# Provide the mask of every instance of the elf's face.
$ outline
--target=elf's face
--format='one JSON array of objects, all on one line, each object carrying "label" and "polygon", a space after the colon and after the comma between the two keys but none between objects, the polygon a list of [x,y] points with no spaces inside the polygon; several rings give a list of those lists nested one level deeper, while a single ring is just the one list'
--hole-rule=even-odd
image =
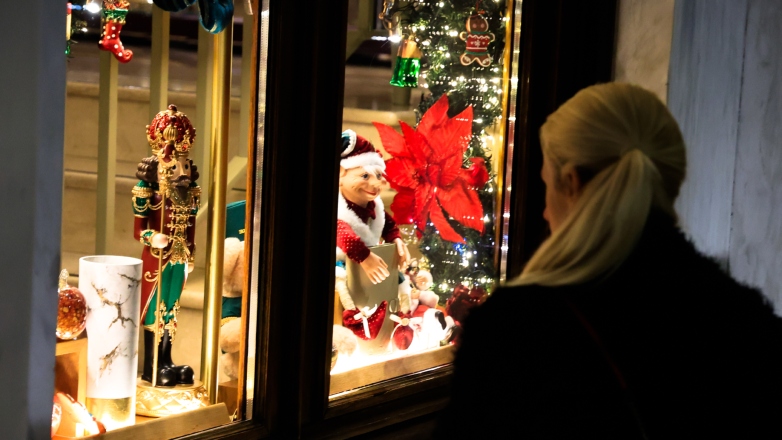
[{"label": "elf's face", "polygon": [[339,179],[340,192],[345,199],[364,207],[371,201],[375,200],[380,194],[382,187],[386,184],[386,180],[381,172],[378,171],[371,173],[362,167],[356,167],[350,169],[340,168],[340,181]]}]

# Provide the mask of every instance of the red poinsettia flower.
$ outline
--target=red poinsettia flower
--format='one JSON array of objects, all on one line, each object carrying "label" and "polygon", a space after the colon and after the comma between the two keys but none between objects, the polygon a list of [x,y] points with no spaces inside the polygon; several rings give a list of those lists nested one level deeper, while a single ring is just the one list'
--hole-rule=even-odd
[{"label": "red poinsettia flower", "polygon": [[471,105],[453,118],[448,118],[448,99],[444,94],[423,116],[416,130],[401,121],[402,136],[389,126],[375,122],[384,148],[393,158],[386,160],[386,174],[391,187],[398,192],[390,207],[397,222],[404,224],[415,224],[419,235],[425,228],[427,221],[431,220],[443,239],[457,243],[464,243],[464,239],[453,229],[446,219],[444,212],[459,223],[483,233],[483,209],[476,191],[486,183],[489,176],[482,158],[471,158],[472,165],[468,168],[463,168],[463,158],[472,136],[473,111]]}]

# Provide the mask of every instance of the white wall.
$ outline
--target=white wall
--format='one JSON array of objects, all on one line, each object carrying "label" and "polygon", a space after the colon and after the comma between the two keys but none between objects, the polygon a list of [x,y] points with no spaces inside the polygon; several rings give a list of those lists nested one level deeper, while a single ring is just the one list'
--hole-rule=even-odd
[{"label": "white wall", "polygon": [[614,81],[635,83],[654,92],[665,102],[667,97],[668,71],[671,46],[673,23],[674,0],[622,0],[618,1],[616,48],[614,70]]},{"label": "white wall", "polygon": [[670,69],[669,106],[681,124],[688,147],[688,175],[677,206],[684,227],[701,250],[720,259],[734,277],[745,283],[759,287],[781,309],[782,301],[782,85],[778,80],[782,75],[782,2],[771,0],[690,0],[676,2],[675,25]]},{"label": "white wall", "polygon": [[10,439],[50,439],[54,370],[55,330],[60,249],[60,228],[63,163],[62,154],[64,122],[65,76],[65,4],[41,0],[24,1],[24,8],[10,8],[0,15],[0,96],[2,100],[0,108],[0,205],[2,212],[0,223],[0,290],[2,297],[0,312],[0,388],[3,394],[0,400],[0,437]]}]

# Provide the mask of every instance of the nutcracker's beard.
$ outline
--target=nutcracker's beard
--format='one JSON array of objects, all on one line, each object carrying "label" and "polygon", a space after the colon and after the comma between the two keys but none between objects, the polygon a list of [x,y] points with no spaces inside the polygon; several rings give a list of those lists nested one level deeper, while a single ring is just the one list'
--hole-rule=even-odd
[{"label": "nutcracker's beard", "polygon": [[170,184],[176,187],[181,188],[186,188],[190,186],[191,180],[188,176],[182,175],[177,178],[170,181]]}]

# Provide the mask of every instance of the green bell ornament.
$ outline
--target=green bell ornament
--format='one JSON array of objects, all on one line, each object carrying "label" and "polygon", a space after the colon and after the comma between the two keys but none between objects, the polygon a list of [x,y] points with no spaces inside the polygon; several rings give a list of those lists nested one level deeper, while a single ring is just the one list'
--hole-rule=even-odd
[{"label": "green bell ornament", "polygon": [[400,44],[398,51],[394,72],[390,81],[391,85],[399,87],[409,87],[413,88],[418,86],[418,76],[421,65],[421,52],[418,47],[416,42],[412,39],[404,39]]}]

